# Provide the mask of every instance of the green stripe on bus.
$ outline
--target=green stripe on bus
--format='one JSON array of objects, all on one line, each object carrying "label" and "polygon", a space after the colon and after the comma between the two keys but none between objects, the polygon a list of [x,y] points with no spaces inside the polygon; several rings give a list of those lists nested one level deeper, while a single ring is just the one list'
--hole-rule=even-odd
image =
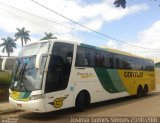
[{"label": "green stripe on bus", "polygon": [[118,90],[118,91],[123,92],[127,90],[123,84],[123,81],[122,81],[118,72],[118,70],[114,69],[108,69],[107,72],[108,72],[112,82],[113,82],[114,87]]},{"label": "green stripe on bus", "polygon": [[91,49],[89,48],[93,49],[97,49],[97,47],[85,44],[81,43],[80,46],[85,47]]},{"label": "green stripe on bus", "polygon": [[96,51],[97,50],[106,52],[107,50],[108,52],[107,48],[104,48],[93,46],[81,43],[80,46],[90,49],[94,49]]},{"label": "green stripe on bus", "polygon": [[20,99],[24,99],[29,98],[29,97],[31,93],[32,92],[20,92]]},{"label": "green stripe on bus", "polygon": [[113,83],[107,70],[106,69],[96,68],[95,67],[95,71],[104,89],[108,92],[112,93],[116,93],[121,92],[117,89],[116,89]]}]

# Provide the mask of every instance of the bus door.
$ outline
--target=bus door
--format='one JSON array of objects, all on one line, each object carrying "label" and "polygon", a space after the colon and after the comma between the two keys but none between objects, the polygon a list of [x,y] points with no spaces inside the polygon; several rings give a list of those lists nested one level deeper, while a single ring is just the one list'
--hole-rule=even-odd
[{"label": "bus door", "polygon": [[71,84],[69,82],[71,70],[72,63],[73,57],[73,53],[74,45],[65,43],[56,42],[55,44],[54,42],[52,53],[48,66],[48,71],[46,75],[45,94],[45,105],[47,113],[49,111],[51,111],[61,109],[73,106],[73,93],[70,88],[71,88]]}]

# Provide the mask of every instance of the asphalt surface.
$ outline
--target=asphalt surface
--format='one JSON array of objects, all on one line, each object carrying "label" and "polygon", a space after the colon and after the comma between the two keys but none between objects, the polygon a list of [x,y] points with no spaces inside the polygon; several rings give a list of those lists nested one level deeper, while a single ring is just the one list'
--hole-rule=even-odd
[{"label": "asphalt surface", "polygon": [[[36,113],[25,111],[16,112],[7,114],[1,116],[1,119],[2,123],[6,123],[3,121],[11,121],[15,123],[62,123],[75,122],[73,123],[80,122],[115,122],[113,123],[122,122],[141,122],[148,121],[148,120],[142,118],[149,118],[151,117],[153,119],[148,119],[156,122],[160,122],[160,118],[156,119],[153,118],[155,118],[160,117],[160,91],[156,91],[149,94],[145,97],[141,98],[137,98],[134,96],[116,99],[114,100],[106,101],[98,103],[92,104],[83,112],[75,112],[74,108],[66,109],[59,111],[52,112],[48,113]],[[133,118],[142,117],[141,119],[133,119]]]}]

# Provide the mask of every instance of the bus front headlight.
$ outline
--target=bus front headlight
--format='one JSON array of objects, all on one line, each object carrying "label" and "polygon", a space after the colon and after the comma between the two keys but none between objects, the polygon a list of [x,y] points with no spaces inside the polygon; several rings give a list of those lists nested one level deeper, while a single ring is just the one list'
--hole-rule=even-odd
[{"label": "bus front headlight", "polygon": [[29,99],[30,100],[35,100],[44,98],[44,94],[39,94],[37,95],[31,95]]}]

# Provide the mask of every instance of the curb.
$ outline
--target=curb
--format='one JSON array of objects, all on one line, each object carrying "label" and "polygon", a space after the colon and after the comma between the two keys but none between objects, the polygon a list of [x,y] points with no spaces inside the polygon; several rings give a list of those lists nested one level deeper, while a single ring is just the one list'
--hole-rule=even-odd
[{"label": "curb", "polygon": [[12,109],[8,109],[6,110],[0,110],[0,115],[4,115],[12,113],[14,113],[22,111],[23,110]]}]

